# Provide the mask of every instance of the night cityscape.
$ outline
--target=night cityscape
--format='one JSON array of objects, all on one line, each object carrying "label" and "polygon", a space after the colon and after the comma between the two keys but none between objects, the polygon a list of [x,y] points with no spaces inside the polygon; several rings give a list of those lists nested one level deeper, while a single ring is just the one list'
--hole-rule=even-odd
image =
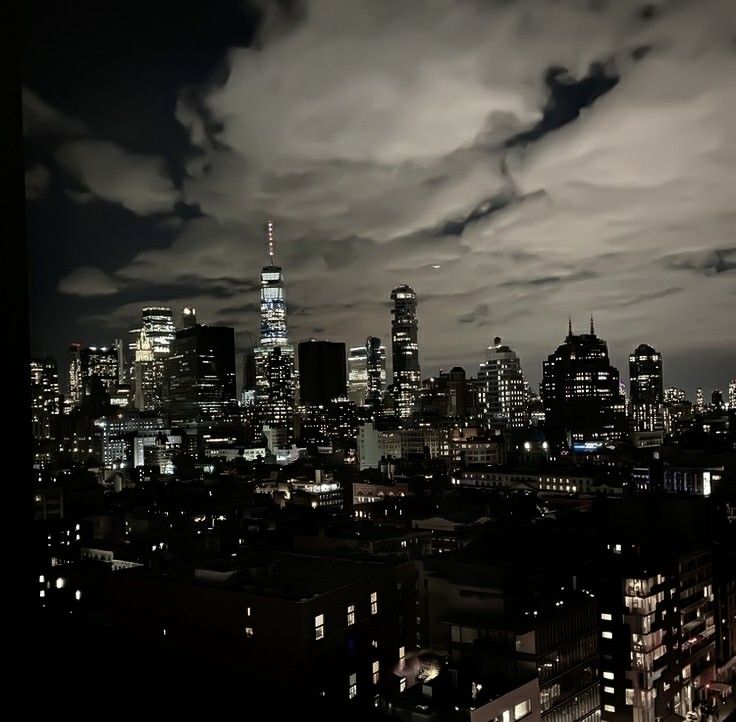
[{"label": "night cityscape", "polygon": [[32,504],[32,655],[43,676],[38,710],[93,715],[235,714],[255,719],[321,719],[429,722],[716,722],[736,717],[736,503],[736,146],[730,126],[736,113],[736,5],[727,0],[637,2],[510,0],[268,0],[138,7],[84,0],[67,7],[33,1],[24,9],[21,95],[30,331],[26,415]]}]

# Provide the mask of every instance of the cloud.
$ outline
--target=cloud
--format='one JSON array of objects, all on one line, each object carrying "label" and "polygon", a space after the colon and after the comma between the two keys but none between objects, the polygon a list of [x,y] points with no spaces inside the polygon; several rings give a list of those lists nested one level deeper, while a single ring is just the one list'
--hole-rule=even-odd
[{"label": "cloud", "polygon": [[96,198],[119,204],[140,216],[171,211],[180,197],[168,173],[165,162],[160,158],[129,152],[111,142],[98,140],[80,140],[64,144],[56,153],[56,158],[60,165]]},{"label": "cloud", "polygon": [[37,94],[27,88],[22,88],[22,97],[23,128],[25,136],[51,135],[70,136],[78,136],[87,134],[88,130],[82,122],[63,113],[42,100]]},{"label": "cloud", "polygon": [[[407,282],[418,292],[422,359],[476,365],[493,335],[501,336],[518,351],[532,380],[539,377],[540,361],[565,335],[568,313],[582,320],[594,311],[597,327],[623,367],[632,345],[645,340],[674,355],[694,346],[723,349],[730,341],[712,330],[729,322],[733,291],[729,245],[734,225],[736,152],[731,125],[736,116],[734,22],[732,1],[659,2],[646,12],[642,3],[519,0],[515,2],[352,0],[314,0],[300,4],[297,15],[278,15],[283,4],[270,3],[258,46],[229,50],[227,74],[181,94],[176,112],[198,153],[189,161],[181,199],[202,213],[183,222],[171,246],[142,251],[115,272],[123,280],[206,288],[223,278],[256,280],[264,260],[263,221],[274,218],[289,307],[309,309],[305,315],[291,313],[290,330],[295,341],[317,328],[353,344],[370,333],[387,340],[390,319],[386,304],[392,287]],[[78,173],[92,193],[130,206],[142,184],[130,183],[116,193],[97,190]],[[233,309],[255,303],[256,288],[228,286]],[[255,329],[255,312],[242,315],[241,326]],[[691,328],[688,334],[672,334],[672,328]],[[169,208],[173,190],[166,184]]]},{"label": "cloud", "polygon": [[83,266],[76,269],[60,280],[58,287],[59,292],[65,294],[85,297],[114,295],[119,291],[117,283],[101,269],[91,266]]}]

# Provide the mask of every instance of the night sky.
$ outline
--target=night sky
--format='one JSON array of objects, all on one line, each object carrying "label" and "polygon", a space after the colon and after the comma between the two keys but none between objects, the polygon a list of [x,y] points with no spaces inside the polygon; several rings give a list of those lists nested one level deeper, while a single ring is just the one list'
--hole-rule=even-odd
[{"label": "night sky", "polygon": [[291,341],[317,336],[356,345],[375,334],[389,346],[391,288],[405,282],[419,293],[420,359],[425,377],[456,363],[473,375],[496,334],[520,353],[525,374],[536,388],[543,358],[562,342],[570,313],[577,331],[585,331],[591,314],[625,380],[628,352],[645,341],[664,353],[665,385],[724,389],[736,372],[736,6],[732,0],[615,1],[463,0],[311,0],[307,2],[26,2],[23,99],[30,263],[32,352],[65,358],[69,341],[106,345],[136,325],[144,305],[197,306],[199,321],[235,325],[240,350],[258,327],[258,273],[266,259],[263,226],[272,217],[278,238],[277,261],[284,267]]}]

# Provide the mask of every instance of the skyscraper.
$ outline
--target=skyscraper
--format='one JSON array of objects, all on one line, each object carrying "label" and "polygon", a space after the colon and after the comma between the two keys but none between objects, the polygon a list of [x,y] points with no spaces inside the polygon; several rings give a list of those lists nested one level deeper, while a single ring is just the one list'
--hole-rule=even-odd
[{"label": "skyscraper", "polygon": [[386,378],[385,347],[381,345],[379,338],[370,336],[366,340],[365,346],[351,347],[348,358],[348,393],[350,400],[359,405],[369,404],[374,406],[382,400]]},{"label": "skyscraper", "polygon": [[589,334],[573,334],[571,321],[566,341],[543,363],[543,377],[540,389],[545,411],[545,425],[548,436],[558,446],[566,444],[578,449],[593,448],[600,444],[621,439],[625,433],[624,402],[619,392],[619,371],[610,364],[606,342],[595,335],[592,317]]},{"label": "skyscraper", "polygon": [[366,340],[366,360],[367,374],[366,403],[374,407],[378,407],[382,404],[383,396],[386,384],[386,351],[379,338],[370,335]]},{"label": "skyscraper", "polygon": [[31,401],[33,432],[34,439],[49,439],[52,435],[52,421],[60,412],[60,395],[57,365],[54,358],[49,357],[41,359],[31,359],[30,364],[31,386]]},{"label": "skyscraper", "polygon": [[81,345],[79,342],[72,342],[69,348],[70,355],[69,360],[69,395],[73,405],[78,405],[81,401],[83,390],[82,372],[80,355]]},{"label": "skyscraper", "polygon": [[649,432],[662,430],[664,426],[663,421],[662,407],[664,390],[663,389],[662,360],[661,356],[657,351],[647,344],[640,344],[629,357],[630,397],[632,427],[635,432]]},{"label": "skyscraper", "polygon": [[196,308],[192,306],[186,306],[182,309],[180,321],[181,328],[188,328],[197,325]]},{"label": "skyscraper", "polygon": [[298,345],[300,404],[306,404],[326,406],[333,400],[337,398],[345,398],[347,389],[346,382],[346,348],[344,343],[327,341],[310,340],[302,342]]},{"label": "skyscraper", "polygon": [[397,415],[403,418],[409,417],[414,409],[421,387],[421,378],[417,337],[418,329],[418,322],[416,314],[417,304],[416,292],[406,284],[392,290],[391,296],[394,306],[392,310],[392,340],[393,386],[394,403]]},{"label": "skyscraper", "polygon": [[516,428],[522,428],[528,426],[528,417],[526,405],[526,388],[519,358],[516,353],[507,346],[501,344],[501,337],[495,337],[492,345],[487,348],[487,361],[480,363],[476,384],[476,404],[487,427],[499,423]]},{"label": "skyscraper", "polygon": [[182,424],[226,420],[234,410],[236,397],[234,332],[232,328],[197,324],[177,331],[171,347],[171,353],[166,362],[169,391],[169,406],[172,424]]},{"label": "skyscraper", "polygon": [[132,339],[130,346],[133,355],[132,378],[134,405],[139,410],[159,410],[166,402],[167,392],[166,365],[176,333],[171,309],[166,307],[147,307],[142,310],[142,328],[131,331]]},{"label": "skyscraper", "polygon": [[82,390],[88,385],[92,377],[96,377],[101,383],[106,393],[110,394],[116,390],[119,378],[118,359],[118,350],[113,346],[104,346],[100,347],[92,346],[79,350]]},{"label": "skyscraper", "polygon": [[263,426],[287,428],[291,434],[295,392],[294,349],[288,342],[286,304],[284,291],[282,269],[274,264],[275,244],[272,221],[267,222],[267,239],[269,258],[269,263],[262,268],[260,297],[261,315],[260,343],[254,350],[256,373],[256,398],[260,421]]}]

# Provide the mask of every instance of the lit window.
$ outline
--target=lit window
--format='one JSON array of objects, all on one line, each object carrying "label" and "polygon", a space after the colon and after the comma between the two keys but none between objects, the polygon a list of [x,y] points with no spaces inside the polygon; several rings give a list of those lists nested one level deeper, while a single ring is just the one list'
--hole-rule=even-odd
[{"label": "lit window", "polygon": [[605,705],[604,706],[604,710],[608,712],[615,712],[615,706],[613,705],[607,704]]},{"label": "lit window", "polygon": [[505,710],[502,714],[501,718],[503,722],[510,722],[511,717],[511,713],[510,710]]},{"label": "lit window", "polygon": [[372,680],[374,685],[378,684],[379,678],[379,661],[374,661],[372,664]]},{"label": "lit window", "polygon": [[254,631],[252,627],[246,627],[245,630],[245,634],[248,639],[254,635]]},{"label": "lit window", "polygon": [[613,637],[613,635],[611,631],[603,631],[601,634],[603,638],[608,639],[612,639]]},{"label": "lit window", "polygon": [[518,720],[530,713],[531,709],[531,699],[528,699],[514,706],[514,720]]},{"label": "lit window", "polygon": [[59,589],[63,588],[65,584],[65,580],[62,578],[57,578],[56,583],[56,588]]},{"label": "lit window", "polygon": [[75,598],[76,600],[80,600],[81,598],[81,592],[80,590],[76,590],[75,593]]},{"label": "lit window", "polygon": [[371,614],[374,615],[378,613],[378,609],[377,592],[373,592],[371,595],[370,599],[371,603]]},{"label": "lit window", "polygon": [[39,583],[43,583],[45,582],[45,578],[44,575],[40,575],[39,578]]},{"label": "lit window", "polygon": [[405,658],[405,647],[403,646],[402,645],[399,649],[399,657],[400,661],[403,661]]},{"label": "lit window", "polygon": [[324,615],[320,614],[315,616],[315,639],[318,640],[324,638]]},{"label": "lit window", "polygon": [[634,690],[629,688],[625,690],[625,701],[626,705],[633,705],[634,701]]},{"label": "lit window", "polygon": [[609,694],[613,694],[615,693],[615,689],[614,687],[606,686],[604,688],[604,692]]},{"label": "lit window", "polygon": [[347,609],[347,625],[349,626],[355,624],[355,609],[354,605],[349,605]]},{"label": "lit window", "polygon": [[41,598],[45,597],[45,592],[44,590],[40,590],[40,596]]},{"label": "lit window", "polygon": [[400,692],[404,691],[406,687],[406,679],[407,678],[404,677],[400,678],[399,686]]},{"label": "lit window", "polygon": [[601,613],[601,619],[605,621],[611,621],[612,619],[612,615],[608,613]]},{"label": "lit window", "polygon": [[349,699],[354,699],[357,695],[357,675],[354,673],[349,676]]},{"label": "lit window", "polygon": [[615,679],[614,678],[614,673],[612,672],[608,672],[604,671],[603,674],[604,679],[611,680]]}]

